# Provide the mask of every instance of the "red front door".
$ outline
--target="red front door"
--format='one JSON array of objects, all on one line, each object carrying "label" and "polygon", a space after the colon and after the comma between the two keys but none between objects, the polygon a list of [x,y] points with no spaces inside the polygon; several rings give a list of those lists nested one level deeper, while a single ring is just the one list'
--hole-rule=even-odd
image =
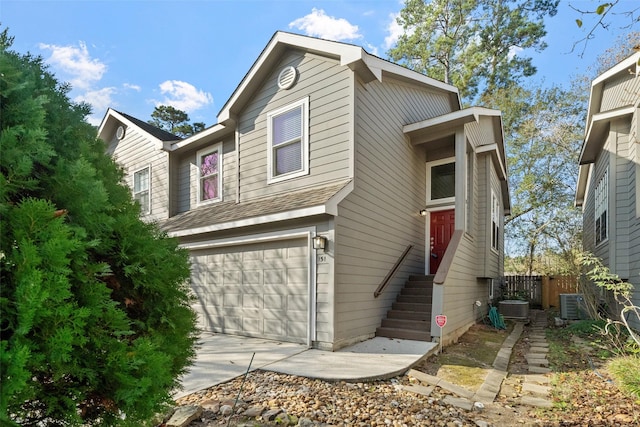
[{"label": "red front door", "polygon": [[454,232],[455,226],[455,210],[451,209],[437,212],[431,212],[430,217],[430,233],[429,272],[431,274],[435,274],[438,268]]}]

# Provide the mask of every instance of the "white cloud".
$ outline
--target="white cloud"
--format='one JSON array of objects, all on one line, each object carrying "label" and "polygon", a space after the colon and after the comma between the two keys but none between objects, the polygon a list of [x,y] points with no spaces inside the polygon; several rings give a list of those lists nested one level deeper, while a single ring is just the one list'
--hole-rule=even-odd
[{"label": "white cloud", "polygon": [[137,92],[141,92],[141,87],[138,85],[128,83],[124,83],[123,86],[125,89],[129,89],[133,90]]},{"label": "white cloud", "polygon": [[307,35],[336,41],[353,40],[359,39],[363,37],[358,31],[359,29],[357,25],[353,25],[345,19],[332,17],[325,14],[324,10],[313,8],[311,13],[301,18],[296,19],[289,24],[289,28],[295,28],[303,31]]},{"label": "white cloud", "polygon": [[186,112],[191,112],[199,109],[213,102],[213,96],[206,92],[198,90],[192,85],[186,82],[175,80],[167,80],[159,85],[160,91],[166,97],[161,101],[154,101],[156,106],[163,105],[169,105]]},{"label": "white cloud", "polygon": [[98,59],[91,58],[86,45],[84,42],[79,42],[79,46],[61,46],[42,43],[38,46],[42,49],[51,51],[51,56],[46,61],[56,69],[60,71],[63,79],[68,80],[71,84],[73,89],[80,90],[86,90],[92,87],[96,82],[100,81],[107,70],[107,66]]},{"label": "white cloud", "polygon": [[107,109],[114,104],[112,97],[116,92],[116,88],[110,87],[93,90],[88,90],[80,95],[76,96],[74,99],[75,102],[85,102],[91,105],[92,107],[93,114],[87,118],[88,122],[94,125],[99,125],[102,118],[102,116]]},{"label": "white cloud", "polygon": [[393,48],[396,44],[399,38],[404,32],[402,26],[397,23],[397,18],[399,15],[399,13],[394,13],[389,16],[390,20],[385,31],[389,34],[384,38],[384,46],[386,50]]}]

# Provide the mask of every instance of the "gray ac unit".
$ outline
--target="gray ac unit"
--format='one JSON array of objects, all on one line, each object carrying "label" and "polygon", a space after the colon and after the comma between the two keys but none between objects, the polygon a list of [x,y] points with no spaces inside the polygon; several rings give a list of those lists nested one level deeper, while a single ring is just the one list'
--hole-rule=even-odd
[{"label": "gray ac unit", "polygon": [[576,320],[581,319],[584,315],[584,298],[582,294],[560,294],[560,318],[568,320]]}]

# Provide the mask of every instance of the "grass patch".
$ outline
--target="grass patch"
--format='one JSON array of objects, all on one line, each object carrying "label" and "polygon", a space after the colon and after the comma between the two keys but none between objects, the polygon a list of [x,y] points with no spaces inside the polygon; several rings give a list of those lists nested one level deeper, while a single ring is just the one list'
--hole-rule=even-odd
[{"label": "grass patch", "polygon": [[438,372],[438,376],[446,381],[474,390],[478,389],[483,383],[488,373],[488,369],[457,364],[451,365],[447,364],[440,367]]},{"label": "grass patch", "polygon": [[636,355],[613,358],[608,363],[608,371],[612,374],[621,390],[628,395],[637,399],[640,399],[640,358]]}]

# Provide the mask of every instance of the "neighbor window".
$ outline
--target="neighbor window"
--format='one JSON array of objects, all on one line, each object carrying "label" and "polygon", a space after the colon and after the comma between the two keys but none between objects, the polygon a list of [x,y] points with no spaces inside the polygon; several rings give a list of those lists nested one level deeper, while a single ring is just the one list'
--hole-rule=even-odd
[{"label": "neighbor window", "polygon": [[139,204],[141,209],[141,213],[146,214],[150,213],[150,167],[146,167],[134,172],[133,177],[133,197]]},{"label": "neighbor window", "polygon": [[198,177],[198,203],[212,202],[221,200],[222,186],[222,178],[221,174],[222,168],[222,144],[217,144],[216,146],[198,151],[197,155]]},{"label": "neighbor window", "polygon": [[308,174],[308,153],[309,149],[308,132],[308,97],[295,103],[267,114],[268,148],[268,182],[276,182],[303,175]]},{"label": "neighbor window", "polygon": [[499,243],[500,211],[500,203],[499,199],[494,191],[492,190],[491,212],[492,232],[491,241],[491,245],[492,249],[497,250],[499,249]]},{"label": "neighbor window", "polygon": [[595,190],[595,243],[598,244],[606,240],[608,236],[608,170],[607,168],[597,184]]}]

